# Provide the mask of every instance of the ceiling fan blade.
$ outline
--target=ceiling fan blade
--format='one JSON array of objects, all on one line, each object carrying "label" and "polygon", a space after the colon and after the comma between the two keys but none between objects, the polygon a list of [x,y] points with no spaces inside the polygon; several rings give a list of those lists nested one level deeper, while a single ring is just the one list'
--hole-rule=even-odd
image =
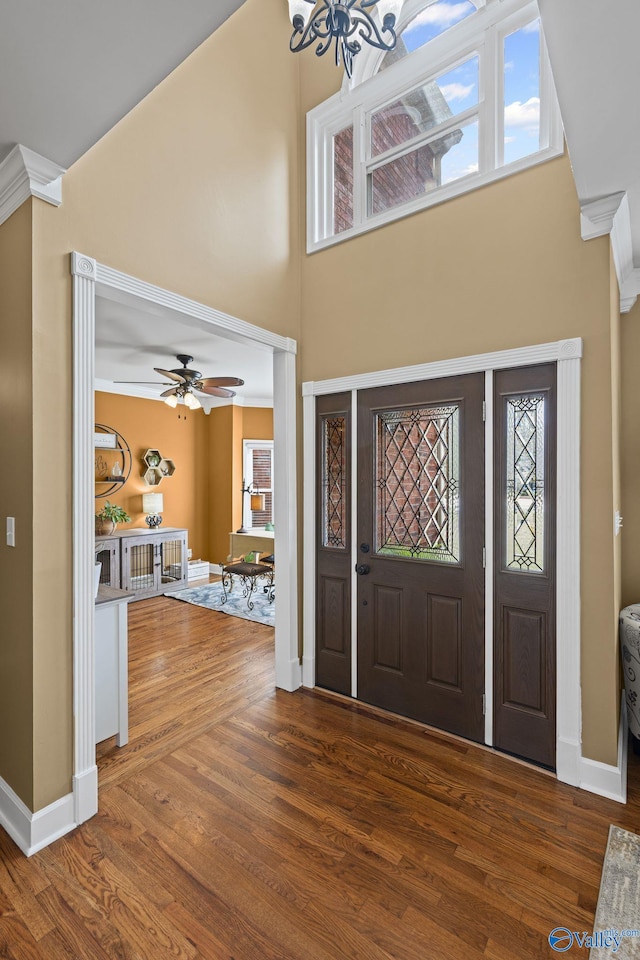
[{"label": "ceiling fan blade", "polygon": [[211,377],[209,378],[205,378],[199,381],[200,389],[203,387],[227,387],[240,386],[244,385],[244,381],[241,379],[233,377]]},{"label": "ceiling fan blade", "polygon": [[163,398],[170,396],[176,395],[179,388],[175,387],[171,387],[171,388],[167,390],[159,395]]},{"label": "ceiling fan blade", "polygon": [[162,385],[167,386],[172,385],[167,382],[164,383],[156,381],[121,381],[117,380],[111,382],[115,383],[130,384],[148,384],[156,386]]},{"label": "ceiling fan blade", "polygon": [[234,391],[218,386],[203,386],[195,388],[199,393],[222,398],[230,398],[236,395]]},{"label": "ceiling fan blade", "polygon": [[187,382],[186,378],[172,371],[160,368],[154,368],[155,372],[159,373],[161,375],[166,376],[170,380],[180,383],[185,383]]}]

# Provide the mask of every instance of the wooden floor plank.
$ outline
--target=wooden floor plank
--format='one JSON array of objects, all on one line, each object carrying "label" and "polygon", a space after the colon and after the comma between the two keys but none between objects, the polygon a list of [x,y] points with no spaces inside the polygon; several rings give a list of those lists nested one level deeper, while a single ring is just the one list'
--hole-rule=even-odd
[{"label": "wooden floor plank", "polygon": [[629,756],[629,804],[623,806],[558,783],[552,776],[480,747],[345,699],[313,691],[274,691],[274,629],[161,597],[130,605],[130,743],[120,750],[112,740],[99,745],[100,810],[93,820],[27,860],[0,830],[0,957],[19,960],[307,960],[532,960],[549,957],[548,932],[557,925],[586,930],[592,925],[610,822],[640,833],[640,762]]}]

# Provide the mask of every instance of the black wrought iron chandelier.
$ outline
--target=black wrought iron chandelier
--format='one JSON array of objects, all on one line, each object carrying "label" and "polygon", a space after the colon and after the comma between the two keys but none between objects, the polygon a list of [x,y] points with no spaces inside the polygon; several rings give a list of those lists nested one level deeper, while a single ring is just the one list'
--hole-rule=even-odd
[{"label": "black wrought iron chandelier", "polygon": [[316,55],[320,56],[327,52],[335,41],[335,62],[338,67],[342,59],[347,76],[351,79],[353,58],[362,48],[363,42],[386,51],[393,49],[397,40],[395,28],[403,0],[288,0],[291,21],[294,29],[290,42],[291,52],[300,52],[317,41]]}]

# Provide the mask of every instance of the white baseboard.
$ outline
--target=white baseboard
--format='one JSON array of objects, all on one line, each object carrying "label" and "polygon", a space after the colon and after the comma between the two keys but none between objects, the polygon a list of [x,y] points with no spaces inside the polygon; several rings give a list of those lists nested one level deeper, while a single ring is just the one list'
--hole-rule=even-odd
[{"label": "white baseboard", "polygon": [[627,761],[628,731],[626,705],[623,693],[620,715],[620,722],[618,742],[618,757],[616,766],[606,764],[583,757],[581,761],[581,767],[580,788],[621,803],[627,803]]},{"label": "white baseboard", "polygon": [[302,685],[306,688],[313,689],[315,686],[315,657],[303,656],[302,663]]},{"label": "white baseboard", "polygon": [[74,818],[77,825],[89,819],[97,813],[98,807],[98,775],[97,764],[80,774],[73,777],[74,809]]},{"label": "white baseboard", "polygon": [[0,824],[27,857],[42,849],[74,828],[76,824],[74,817],[74,795],[70,793],[34,814],[27,807],[7,783],[0,777]]},{"label": "white baseboard", "polygon": [[558,780],[573,786],[580,786],[581,770],[581,746],[578,741],[565,738],[558,738],[556,744],[556,769]]},{"label": "white baseboard", "polygon": [[209,570],[210,574],[217,575],[222,575],[222,565],[218,564],[210,563],[209,566]]},{"label": "white baseboard", "polygon": [[276,663],[276,687],[292,693],[302,685],[302,669],[300,661],[296,658],[288,661],[285,665],[286,671],[279,671]]}]

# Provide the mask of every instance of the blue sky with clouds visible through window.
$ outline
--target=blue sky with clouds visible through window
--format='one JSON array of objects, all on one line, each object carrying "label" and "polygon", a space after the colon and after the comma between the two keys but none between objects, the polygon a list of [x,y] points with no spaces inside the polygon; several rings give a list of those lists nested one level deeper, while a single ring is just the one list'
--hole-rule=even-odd
[{"label": "blue sky with clouds visible through window", "polygon": [[[537,151],[539,147],[539,63],[540,49],[539,20],[505,37],[504,50],[505,140],[504,161],[508,163]],[[476,12],[476,8],[470,0],[436,0],[417,15],[403,31],[402,38],[409,53]],[[464,111],[478,103],[478,69],[477,58],[473,58],[437,80],[453,114]],[[478,167],[478,142],[477,125],[463,127],[463,138],[442,159],[442,182],[446,183],[476,171]]]}]

